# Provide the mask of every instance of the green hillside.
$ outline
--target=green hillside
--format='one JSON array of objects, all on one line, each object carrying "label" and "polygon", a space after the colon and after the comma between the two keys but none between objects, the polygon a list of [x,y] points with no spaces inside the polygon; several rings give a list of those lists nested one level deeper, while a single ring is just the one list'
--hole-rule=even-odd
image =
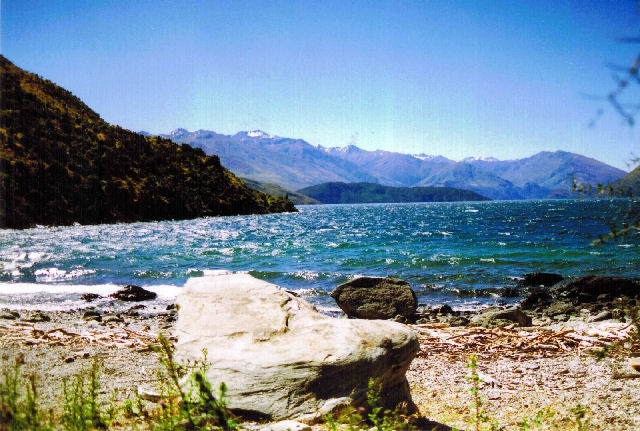
[{"label": "green hillside", "polygon": [[489,199],[472,191],[446,187],[392,187],[371,183],[355,183],[331,182],[300,189],[298,192],[313,198],[325,204],[375,203],[429,202],[470,201],[480,201]]},{"label": "green hillside", "polygon": [[638,166],[622,178],[610,184],[611,185],[615,193],[625,196],[631,195],[636,197],[640,196],[640,166]]},{"label": "green hillside", "polygon": [[88,224],[193,218],[207,216],[296,211],[292,203],[248,188],[230,172],[222,167],[217,156],[206,156],[204,152],[185,144],[178,145],[167,139],[143,136],[107,123],[75,96],[51,82],[24,71],[0,55],[1,77],[0,124],[0,227],[24,228],[36,225],[67,225],[75,223]]},{"label": "green hillside", "polygon": [[282,197],[286,197],[293,202],[294,205],[314,205],[322,203],[317,200],[297,192],[285,189],[276,184],[264,183],[245,178],[241,178],[242,180],[249,188],[263,192],[273,196]]}]

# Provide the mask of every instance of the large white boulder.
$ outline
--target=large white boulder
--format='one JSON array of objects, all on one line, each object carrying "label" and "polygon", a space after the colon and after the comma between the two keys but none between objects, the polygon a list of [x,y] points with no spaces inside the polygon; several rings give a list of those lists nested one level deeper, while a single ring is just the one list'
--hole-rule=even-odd
[{"label": "large white boulder", "polygon": [[228,406],[243,415],[278,420],[291,418],[311,422],[342,406],[364,404],[369,378],[381,378],[383,401],[388,408],[405,401],[410,410],[414,408],[405,374],[411,361],[419,349],[417,337],[409,328],[399,323],[375,320],[338,319],[321,314],[311,305],[275,285],[254,278],[247,274],[223,274],[189,279],[177,300],[179,311],[176,327],[176,356],[181,359],[202,359],[202,349],[207,349],[210,366],[206,375],[213,385],[224,381],[228,387]]}]

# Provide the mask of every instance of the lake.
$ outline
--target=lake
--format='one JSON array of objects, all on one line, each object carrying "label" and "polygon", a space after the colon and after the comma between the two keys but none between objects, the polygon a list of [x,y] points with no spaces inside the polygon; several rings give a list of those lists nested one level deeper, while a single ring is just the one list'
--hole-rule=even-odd
[{"label": "lake", "polygon": [[79,296],[86,291],[107,294],[126,284],[136,284],[159,292],[158,308],[171,302],[189,277],[200,277],[220,271],[248,272],[254,276],[296,291],[327,312],[339,310],[328,294],[336,286],[357,276],[395,276],[407,280],[415,290],[421,304],[431,305],[447,303],[458,309],[471,309],[506,300],[499,296],[504,287],[513,286],[525,273],[537,271],[554,272],[567,276],[598,274],[637,277],[640,264],[640,238],[637,234],[596,246],[590,242],[609,231],[608,223],[622,220],[629,209],[640,212],[640,205],[627,200],[557,200],[300,206],[300,213],[207,218],[191,220],[90,226],[42,227],[26,230],[0,230],[0,307],[19,308],[68,309],[84,305]]}]

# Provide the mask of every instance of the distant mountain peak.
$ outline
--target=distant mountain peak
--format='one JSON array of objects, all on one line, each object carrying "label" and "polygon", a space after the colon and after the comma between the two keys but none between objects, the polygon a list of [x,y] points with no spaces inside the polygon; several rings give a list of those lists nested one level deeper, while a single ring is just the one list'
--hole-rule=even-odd
[{"label": "distant mountain peak", "polygon": [[190,133],[189,131],[183,128],[176,128],[169,134],[171,137],[178,136],[182,136],[187,134]]},{"label": "distant mountain peak", "polygon": [[271,139],[277,137],[275,136],[267,133],[261,130],[257,129],[256,130],[248,131],[242,131],[237,133],[236,136],[243,137],[245,136],[251,138],[258,138]]},{"label": "distant mountain peak", "polygon": [[328,148],[322,147],[321,149],[325,151],[325,152],[334,153],[350,154],[363,152],[366,150],[363,150],[355,145],[351,144],[343,147],[334,147]]},{"label": "distant mountain peak", "polygon": [[494,157],[475,157],[471,156],[473,157],[467,157],[462,160],[462,162],[484,161],[487,162],[496,162],[500,161],[500,160]]}]

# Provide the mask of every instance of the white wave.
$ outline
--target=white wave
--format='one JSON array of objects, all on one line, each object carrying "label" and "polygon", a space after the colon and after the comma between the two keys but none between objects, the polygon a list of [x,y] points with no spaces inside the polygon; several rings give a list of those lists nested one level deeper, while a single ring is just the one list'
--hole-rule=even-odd
[{"label": "white wave", "polygon": [[[83,285],[67,284],[33,283],[0,283],[0,296],[26,295],[38,293],[55,296],[74,294],[72,295],[80,295],[86,293],[95,293],[103,296],[107,296],[115,292],[123,287],[122,285],[110,284]],[[177,296],[181,289],[181,287],[173,285],[155,285],[151,286],[143,286],[144,289],[154,292],[161,298],[169,299]]]},{"label": "white wave", "polygon": [[248,273],[248,271],[234,271],[219,269],[206,269],[202,270],[204,276],[212,276],[229,274],[236,273]]},{"label": "white wave", "polygon": [[481,263],[482,262],[486,262],[495,263],[495,258],[480,258]]},{"label": "white wave", "polygon": [[96,273],[96,270],[86,269],[79,269],[68,271],[53,267],[51,268],[39,269],[34,272],[37,281],[44,282],[51,282],[61,280],[70,279]]},{"label": "white wave", "polygon": [[[313,280],[317,279],[320,275],[319,273],[311,271],[296,271],[298,272],[289,273],[286,275],[291,275],[298,278],[302,278],[306,280]],[[296,290],[297,293],[299,290]],[[305,290],[303,289],[299,289],[301,290]]]},{"label": "white wave", "polygon": [[477,209],[466,209],[465,212],[468,213],[476,213],[480,211]]}]

